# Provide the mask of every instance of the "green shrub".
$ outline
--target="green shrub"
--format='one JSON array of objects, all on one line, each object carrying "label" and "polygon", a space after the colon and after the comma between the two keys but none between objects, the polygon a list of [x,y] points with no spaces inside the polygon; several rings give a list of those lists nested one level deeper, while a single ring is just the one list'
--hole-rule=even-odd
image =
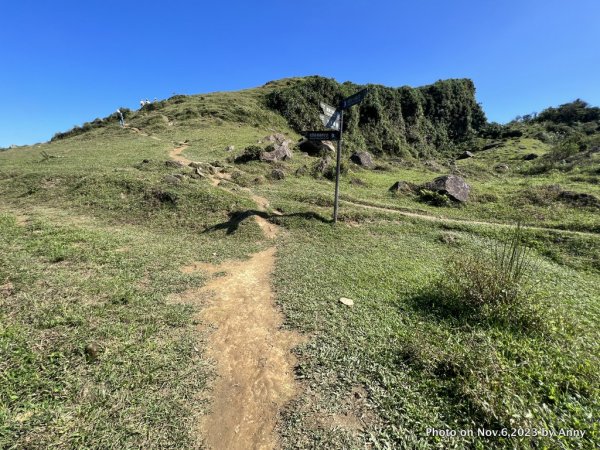
[{"label": "green shrub", "polygon": [[244,149],[242,154],[235,158],[234,162],[237,163],[247,163],[247,162],[260,159],[260,156],[263,150],[260,146],[254,145],[250,145]]},{"label": "green shrub", "polygon": [[518,225],[508,238],[494,245],[486,251],[468,252],[457,252],[450,258],[439,288],[443,298],[451,310],[459,314],[465,313],[477,319],[498,319],[502,321],[532,324],[537,319],[536,306],[533,297],[527,288],[527,279],[531,269],[529,250],[522,242],[522,229]]},{"label": "green shrub", "polygon": [[419,189],[419,197],[422,202],[430,204],[434,206],[449,206],[453,203],[448,196],[437,192],[426,189]]}]

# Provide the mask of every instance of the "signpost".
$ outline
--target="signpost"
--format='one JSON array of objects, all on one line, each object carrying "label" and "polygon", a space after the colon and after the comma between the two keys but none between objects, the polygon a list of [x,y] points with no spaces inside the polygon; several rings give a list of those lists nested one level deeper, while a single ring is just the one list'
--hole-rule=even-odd
[{"label": "signpost", "polygon": [[335,193],[334,203],[333,224],[337,223],[339,200],[339,183],[341,163],[342,142],[343,120],[343,111],[363,101],[368,92],[368,89],[364,89],[355,94],[342,100],[338,108],[333,107],[322,102],[320,104],[324,114],[320,115],[323,125],[328,128],[335,131],[307,131],[303,133],[308,140],[338,140],[336,159],[336,170]]}]

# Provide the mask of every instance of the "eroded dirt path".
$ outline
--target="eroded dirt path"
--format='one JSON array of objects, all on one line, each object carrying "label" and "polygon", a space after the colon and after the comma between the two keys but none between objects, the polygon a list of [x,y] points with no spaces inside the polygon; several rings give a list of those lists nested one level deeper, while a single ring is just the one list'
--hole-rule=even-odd
[{"label": "eroded dirt path", "polygon": [[279,446],[275,428],[279,410],[298,393],[293,371],[296,361],[291,349],[303,340],[297,333],[282,330],[283,317],[275,305],[270,279],[275,262],[275,247],[253,255],[249,260],[228,262],[217,266],[198,264],[182,269],[187,272],[203,270],[212,274],[226,272],[224,276],[216,276],[190,299],[209,296],[208,304],[201,311],[202,322],[215,328],[208,338],[207,356],[215,361],[218,377],[213,385],[211,413],[202,419],[198,430],[209,449],[272,449]]}]

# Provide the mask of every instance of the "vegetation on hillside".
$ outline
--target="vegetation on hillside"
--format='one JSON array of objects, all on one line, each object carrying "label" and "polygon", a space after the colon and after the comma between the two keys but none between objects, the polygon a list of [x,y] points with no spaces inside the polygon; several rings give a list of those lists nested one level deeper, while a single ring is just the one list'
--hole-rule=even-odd
[{"label": "vegetation on hillside", "polygon": [[379,155],[424,157],[448,150],[472,137],[487,122],[481,107],[475,100],[475,87],[470,79],[458,79],[439,81],[431,85],[418,88],[407,87],[393,88],[377,85],[360,86],[349,82],[341,84],[332,79],[312,76],[275,90],[267,95],[267,104],[286,118],[293,129],[297,131],[322,128],[319,103],[324,102],[336,107],[343,98],[353,94],[367,86],[370,92],[360,105],[345,111],[344,118],[345,138],[349,149],[368,150]]}]

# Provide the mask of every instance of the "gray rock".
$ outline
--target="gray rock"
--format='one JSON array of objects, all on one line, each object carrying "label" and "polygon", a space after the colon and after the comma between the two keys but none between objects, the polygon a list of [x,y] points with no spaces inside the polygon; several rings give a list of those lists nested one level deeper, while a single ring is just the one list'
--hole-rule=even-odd
[{"label": "gray rock", "polygon": [[285,177],[285,173],[280,169],[273,169],[271,173],[271,178],[275,180],[283,180]]},{"label": "gray rock", "polygon": [[307,154],[311,156],[322,156],[330,153],[335,151],[335,146],[329,141],[320,141],[302,140],[298,145],[300,151]]},{"label": "gray rock", "polygon": [[428,189],[446,195],[452,199],[459,202],[466,202],[468,199],[470,187],[463,178],[455,175],[444,175],[433,180],[433,181],[422,186],[422,188]]},{"label": "gray rock", "polygon": [[412,183],[404,181],[398,181],[392,185],[389,189],[389,191],[393,192],[402,193],[413,193],[417,191],[418,190],[418,186]]},{"label": "gray rock", "polygon": [[305,175],[308,171],[308,167],[305,165],[304,165],[300,167],[295,171],[295,175],[297,176],[301,176]]},{"label": "gray rock", "polygon": [[271,135],[267,136],[262,139],[262,142],[269,142],[278,144],[282,144],[285,142],[289,142],[287,138],[281,133],[276,133]]},{"label": "gray rock", "polygon": [[460,155],[456,158],[460,160],[463,159],[471,158],[475,156],[472,152],[468,151],[465,151]]},{"label": "gray rock", "polygon": [[168,160],[164,162],[167,167],[172,167],[177,168],[184,167],[184,165],[182,162],[174,160]]},{"label": "gray rock", "polygon": [[177,176],[171,175],[166,175],[163,179],[164,182],[175,185],[179,184],[182,181]]},{"label": "gray rock", "polygon": [[267,152],[262,152],[260,155],[260,160],[270,162],[284,161],[292,158],[292,153],[290,149],[287,141],[280,144],[274,145],[274,150]]},{"label": "gray rock", "polygon": [[235,150],[235,146],[231,145],[230,145],[226,147],[226,151],[229,152],[233,151]]},{"label": "gray rock", "polygon": [[372,155],[368,152],[364,151],[366,152],[356,152],[350,157],[351,161],[358,165],[362,166],[366,168],[373,168],[374,166]]},{"label": "gray rock", "polygon": [[505,173],[509,171],[509,166],[506,164],[504,164],[500,163],[502,164],[497,164],[494,168],[495,171],[499,173]]},{"label": "gray rock", "polygon": [[196,168],[194,172],[191,176],[196,179],[203,178],[207,177],[206,176],[200,169],[201,168]]}]

